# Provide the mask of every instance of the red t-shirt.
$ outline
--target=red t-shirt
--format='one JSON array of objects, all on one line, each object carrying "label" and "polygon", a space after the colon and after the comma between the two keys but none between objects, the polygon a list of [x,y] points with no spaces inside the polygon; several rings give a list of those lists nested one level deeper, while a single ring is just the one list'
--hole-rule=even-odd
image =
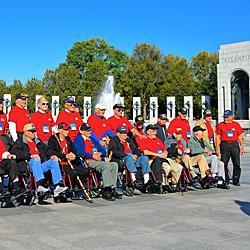
[{"label": "red t-shirt", "polygon": [[28,142],[30,141],[27,141],[28,146],[29,146],[31,156],[32,155],[36,155],[34,154],[39,155],[40,155],[40,152],[38,150],[34,141]]},{"label": "red t-shirt", "polygon": [[47,142],[52,134],[52,127],[55,126],[55,123],[52,116],[50,112],[43,113],[39,111],[32,113],[31,120],[34,124],[37,130],[37,137],[44,142]]},{"label": "red t-shirt", "polygon": [[7,151],[7,150],[4,144],[0,138],[0,162],[2,159],[2,154]]},{"label": "red t-shirt", "polygon": [[121,141],[124,147],[124,153],[125,155],[129,153],[132,153],[131,148],[130,150],[129,143],[126,141]]},{"label": "red t-shirt", "polygon": [[9,116],[9,122],[13,122],[16,123],[16,131],[22,133],[23,133],[23,129],[26,124],[31,123],[31,118],[28,110],[17,106],[16,106],[10,111]]},{"label": "red t-shirt", "polygon": [[7,127],[8,129],[8,124],[7,117],[5,113],[1,113],[3,114],[0,114],[0,135],[4,134],[6,129]]},{"label": "red t-shirt", "polygon": [[238,141],[238,137],[243,133],[243,131],[239,123],[234,121],[231,123],[227,123],[223,122],[219,123],[216,129],[216,134],[220,135],[222,141]]},{"label": "red t-shirt", "polygon": [[182,140],[178,141],[177,145],[178,149],[182,151],[182,154],[184,152],[184,148],[182,142],[180,141]]},{"label": "red t-shirt", "polygon": [[167,150],[166,149],[166,148],[162,141],[157,137],[153,139],[148,137],[145,137],[147,138],[141,140],[138,145],[138,146],[141,151],[148,150],[155,153],[161,153]]},{"label": "red t-shirt", "polygon": [[214,136],[214,132],[212,127],[210,123],[208,122],[206,122],[206,126],[208,134],[208,138],[213,138]]},{"label": "red t-shirt", "polygon": [[[134,134],[135,140],[138,146],[141,141],[143,139],[138,136]],[[141,129],[139,130],[137,129],[141,135],[145,135],[144,130],[145,129]],[[135,125],[134,127],[136,128]]]},{"label": "red t-shirt", "polygon": [[191,129],[189,123],[190,122],[186,119],[184,119],[184,120],[179,117],[175,117],[170,123],[168,128],[168,132],[169,134],[173,134],[174,130],[177,128],[182,128],[182,135],[186,142],[188,143],[188,141],[191,137]]},{"label": "red t-shirt", "polygon": [[79,128],[83,123],[82,119],[79,113],[77,112],[70,112],[65,110],[65,111],[60,112],[57,118],[56,124],[58,125],[62,122],[64,122],[68,124],[71,128],[69,132],[69,136],[72,141],[74,141],[75,138],[79,132]]},{"label": "red t-shirt", "polygon": [[94,134],[101,140],[102,140],[102,138],[106,136],[106,131],[110,129],[107,121],[105,117],[101,117],[95,114],[93,114],[88,118],[87,122],[90,126],[92,129]]},{"label": "red t-shirt", "polygon": [[126,117],[122,116],[120,119],[114,116],[110,116],[112,117],[108,118],[107,122],[109,126],[112,131],[112,132],[116,134],[117,133],[116,129],[121,126],[125,126],[127,130],[127,134],[132,128],[133,130],[133,127],[131,123],[130,123]]},{"label": "red t-shirt", "polygon": [[60,141],[60,142],[62,146],[62,149],[65,154],[68,154],[68,149],[67,140],[66,139],[62,141]]},{"label": "red t-shirt", "polygon": [[[95,147],[91,141],[92,140],[85,140],[84,138],[85,146],[85,151],[86,153],[94,155],[93,154],[94,152],[93,153],[93,148],[95,148]],[[88,160],[95,160],[92,158],[88,158]]]}]

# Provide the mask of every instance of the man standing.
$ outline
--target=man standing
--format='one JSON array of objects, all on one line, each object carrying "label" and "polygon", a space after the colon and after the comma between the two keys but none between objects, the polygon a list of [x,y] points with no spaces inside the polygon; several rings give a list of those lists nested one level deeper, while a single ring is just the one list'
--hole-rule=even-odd
[{"label": "man standing", "polygon": [[23,130],[25,125],[31,122],[31,118],[29,112],[26,108],[26,103],[28,96],[23,93],[18,93],[16,96],[16,106],[10,111],[9,116],[9,125],[10,133],[12,137],[14,142],[19,138],[22,138],[22,136],[24,132]]},{"label": "man standing", "polygon": [[221,153],[221,159],[224,163],[225,167],[226,182],[229,183],[228,164],[231,157],[233,166],[233,185],[240,186],[240,177],[241,173],[240,160],[240,155],[244,154],[243,131],[239,123],[234,121],[233,120],[233,114],[231,110],[225,110],[223,116],[225,120],[217,125],[216,132],[216,151],[218,155]]},{"label": "man standing", "polygon": [[83,123],[82,119],[79,113],[77,112],[75,112],[75,105],[74,107],[75,102],[74,98],[71,96],[65,99],[65,110],[59,113],[56,123],[58,125],[63,122],[64,122],[70,126],[69,137],[73,142],[78,133],[80,127]]},{"label": "man standing", "polygon": [[186,142],[187,144],[188,142],[188,141],[191,137],[191,131],[190,127],[189,122],[187,119],[187,109],[185,108],[180,108],[178,112],[178,116],[171,121],[169,126],[168,129],[168,135],[173,134],[173,133],[176,128],[181,128],[182,130],[182,135]]},{"label": "man standing", "polygon": [[31,117],[31,120],[35,126],[37,131],[37,137],[41,140],[46,144],[48,144],[48,141],[52,134],[52,128],[56,125],[52,116],[50,112],[48,112],[49,103],[48,103],[47,99],[43,96],[38,99],[38,111],[33,113]]},{"label": "man standing", "polygon": [[157,133],[157,137],[162,141],[165,146],[167,146],[167,139],[168,135],[166,125],[167,120],[168,122],[167,115],[165,114],[160,114],[157,122],[154,126],[158,128]]}]

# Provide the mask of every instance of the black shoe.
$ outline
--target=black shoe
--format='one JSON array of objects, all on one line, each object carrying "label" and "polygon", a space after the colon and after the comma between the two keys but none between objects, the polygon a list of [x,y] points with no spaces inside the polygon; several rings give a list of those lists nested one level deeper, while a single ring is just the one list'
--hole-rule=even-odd
[{"label": "black shoe", "polygon": [[114,201],[115,199],[112,193],[112,191],[110,187],[105,187],[103,190],[102,194],[102,198],[109,201]]},{"label": "black shoe", "polygon": [[122,194],[120,194],[114,190],[112,192],[112,196],[116,199],[122,199]]},{"label": "black shoe", "polygon": [[233,185],[236,186],[240,186],[240,182],[238,181],[235,182],[234,180]]},{"label": "black shoe", "polygon": [[210,187],[209,183],[209,179],[207,176],[205,177],[200,180],[201,188],[202,189],[209,189]]},{"label": "black shoe", "polygon": [[228,190],[231,188],[225,183],[221,184],[217,184],[217,188],[219,188]]}]

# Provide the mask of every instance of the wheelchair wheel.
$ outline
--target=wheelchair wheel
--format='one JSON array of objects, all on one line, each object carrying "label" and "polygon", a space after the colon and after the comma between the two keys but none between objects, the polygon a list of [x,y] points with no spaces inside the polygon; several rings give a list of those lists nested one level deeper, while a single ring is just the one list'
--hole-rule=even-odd
[{"label": "wheelchair wheel", "polygon": [[134,189],[131,187],[126,186],[125,189],[125,195],[128,196],[133,196],[134,194]]}]

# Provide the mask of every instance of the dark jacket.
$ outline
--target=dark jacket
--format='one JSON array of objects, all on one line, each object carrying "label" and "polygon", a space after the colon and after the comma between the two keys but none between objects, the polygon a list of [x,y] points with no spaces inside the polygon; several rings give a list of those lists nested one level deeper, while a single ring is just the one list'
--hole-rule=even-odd
[{"label": "dark jacket", "polygon": [[[25,172],[26,170],[26,161],[30,161],[31,157],[30,151],[29,147],[27,143],[26,137],[23,134],[23,138],[19,138],[14,144],[11,150],[9,151],[13,154],[16,155],[16,159],[19,169],[20,172]],[[36,138],[35,137],[34,141],[38,150],[40,154],[41,162],[44,162],[50,159],[50,158],[53,154],[53,153],[47,145],[43,143],[40,139]]]},{"label": "dark jacket", "polygon": [[167,142],[166,144],[168,134],[167,130],[166,125],[159,125],[157,122],[154,126],[158,128],[157,133],[157,137],[162,141],[165,146],[167,146]]},{"label": "dark jacket", "polygon": [[[112,137],[109,143],[108,148],[108,154],[109,156],[112,151],[112,161],[118,160],[122,160],[125,156],[124,151],[124,147],[123,143],[122,143],[117,135],[113,137]],[[141,154],[140,150],[137,148],[135,144],[131,138],[127,137],[126,140],[129,144],[129,146],[132,152],[132,154],[136,154],[138,156],[142,155]]]},{"label": "dark jacket", "polygon": [[[86,148],[84,139],[83,139],[81,134],[78,134],[74,141],[74,144],[76,149],[77,155],[78,157],[82,157],[86,159],[91,158],[93,158],[93,154],[88,153],[85,151],[85,147]],[[106,152],[105,148],[100,145],[99,142],[92,137],[90,137],[90,139],[93,144],[97,150],[97,151],[102,153],[102,157],[104,157],[106,156]]]},{"label": "dark jacket", "polygon": [[[55,135],[52,135],[49,139],[48,144],[50,148],[53,152],[53,154],[57,156],[59,159],[67,161],[66,160],[66,154],[62,151],[61,147],[56,138]],[[66,137],[67,147],[68,145],[68,150],[69,154],[71,152],[75,154],[76,156],[76,150],[74,145],[69,137],[70,136]],[[57,137],[59,138],[59,133],[56,133]]]},{"label": "dark jacket", "polygon": [[[173,158],[174,158],[178,157],[179,153],[178,155],[178,142],[174,136],[175,135],[171,135],[167,138],[166,145],[167,147],[168,157]],[[183,146],[183,149],[186,150],[187,146],[187,145],[186,141],[182,138],[181,137],[181,142]]]}]

